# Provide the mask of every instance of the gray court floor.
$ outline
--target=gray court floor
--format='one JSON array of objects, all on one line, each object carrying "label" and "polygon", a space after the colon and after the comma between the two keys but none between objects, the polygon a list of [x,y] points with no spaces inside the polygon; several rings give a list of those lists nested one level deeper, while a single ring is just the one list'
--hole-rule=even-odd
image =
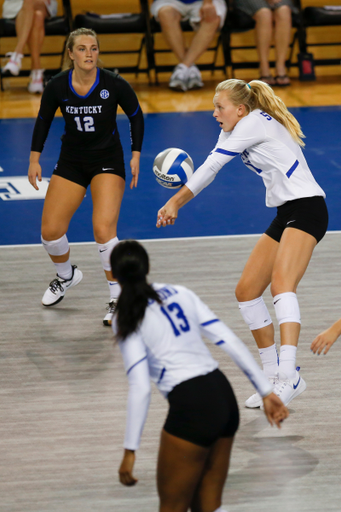
[{"label": "gray court floor", "polygon": [[[0,354],[0,409],[0,511],[9,512],[134,512],[156,512],[158,508],[155,480],[156,459],[160,432],[167,410],[167,403],[155,389],[140,449],[137,454],[136,475],[140,482],[133,488],[122,487],[118,482],[117,473],[122,453],[127,385],[118,349],[114,344],[110,329],[101,325],[108,293],[95,244],[72,245],[72,260],[84,273],[84,280],[68,293],[56,308],[44,309],[40,303],[42,295],[54,275],[54,269],[43,248],[37,247],[0,247],[1,329]],[[306,392],[290,404],[290,417],[279,430],[269,427],[261,411],[244,409],[244,401],[254,391],[245,377],[218,347],[212,347],[213,353],[233,385],[241,409],[241,425],[237,435],[224,496],[224,507],[230,512],[325,512],[341,510],[341,412],[340,389],[341,339],[336,343],[327,356],[314,357],[308,348],[315,336],[341,316],[341,233],[328,233],[316,250],[298,291],[302,320],[302,328],[297,361],[307,385]],[[258,360],[258,354],[250,333],[241,318],[234,296],[234,287],[257,237],[234,237],[152,241],[143,242],[151,257],[151,281],[177,283],[190,287],[242,338]],[[270,295],[266,292],[265,299],[275,319]]]}]

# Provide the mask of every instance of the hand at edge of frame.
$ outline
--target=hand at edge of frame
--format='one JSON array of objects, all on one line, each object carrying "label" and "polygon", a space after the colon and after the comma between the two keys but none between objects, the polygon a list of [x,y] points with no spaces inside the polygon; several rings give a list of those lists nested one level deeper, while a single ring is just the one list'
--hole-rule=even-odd
[{"label": "hand at edge of frame", "polygon": [[329,328],[318,335],[313,341],[310,348],[313,353],[319,355],[322,353],[326,355],[331,347],[339,336],[339,332],[336,328],[336,324],[335,324]]},{"label": "hand at edge of frame", "polygon": [[281,423],[289,416],[289,412],[287,408],[276,394],[272,392],[270,394],[263,398],[264,412],[271,426],[274,424],[279,428],[281,428]]}]

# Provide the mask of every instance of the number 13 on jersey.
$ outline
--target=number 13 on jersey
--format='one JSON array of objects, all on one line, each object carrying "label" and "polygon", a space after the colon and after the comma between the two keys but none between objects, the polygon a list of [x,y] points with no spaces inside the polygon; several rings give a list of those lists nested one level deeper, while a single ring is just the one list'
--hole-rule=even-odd
[{"label": "number 13 on jersey", "polygon": [[182,309],[179,304],[174,302],[164,307],[163,306],[160,308],[162,312],[166,317],[169,321],[173,329],[175,336],[179,336],[182,332],[186,332],[190,330],[190,326],[186,317]]}]

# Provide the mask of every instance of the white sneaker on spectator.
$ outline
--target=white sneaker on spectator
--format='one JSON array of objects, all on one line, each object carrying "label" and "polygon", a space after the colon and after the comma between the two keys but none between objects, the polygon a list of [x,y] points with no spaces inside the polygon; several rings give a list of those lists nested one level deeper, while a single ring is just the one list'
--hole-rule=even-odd
[{"label": "white sneaker on spectator", "polygon": [[43,69],[40,69],[36,70],[32,70],[30,76],[30,81],[28,87],[28,91],[33,94],[36,93],[42,93],[44,89],[43,79],[44,75],[44,71]]},{"label": "white sneaker on spectator", "polygon": [[285,374],[279,373],[279,378],[278,382],[275,386],[274,391],[276,395],[280,398],[285,406],[287,405],[295,398],[305,391],[306,387],[306,383],[300,375],[299,373],[300,367],[297,367],[295,377],[289,380]]},{"label": "white sneaker on spectator", "polygon": [[112,324],[112,319],[116,309],[118,299],[116,299],[112,298],[108,304],[107,309],[106,307],[107,311],[108,311],[103,320],[103,324],[106,326],[111,326]]},{"label": "white sneaker on spectator", "polygon": [[[263,401],[261,395],[257,392],[254,394],[245,401],[245,407],[250,408],[255,408],[262,407]],[[274,376],[268,377],[268,379],[275,387],[278,382],[278,373]]]},{"label": "white sneaker on spectator", "polygon": [[202,81],[201,75],[200,71],[197,66],[193,65],[188,68],[187,81],[187,88],[188,90],[201,88],[205,85]]},{"label": "white sneaker on spectator", "polygon": [[188,68],[186,65],[182,64],[178,64],[174,69],[169,82],[169,87],[172,89],[185,92],[186,90],[187,92],[187,80]]},{"label": "white sneaker on spectator", "polygon": [[45,306],[51,306],[55,305],[61,301],[64,297],[66,290],[78,284],[82,280],[83,276],[82,272],[78,269],[76,265],[72,265],[72,277],[67,280],[63,279],[57,275],[57,277],[53,280],[51,282],[48,288],[44,294],[42,300],[42,304]]},{"label": "white sneaker on spectator", "polygon": [[6,54],[6,57],[10,57],[10,59],[7,63],[2,69],[2,74],[9,75],[18,76],[22,65],[21,61],[23,57],[23,54],[18,53],[14,52],[10,52]]}]

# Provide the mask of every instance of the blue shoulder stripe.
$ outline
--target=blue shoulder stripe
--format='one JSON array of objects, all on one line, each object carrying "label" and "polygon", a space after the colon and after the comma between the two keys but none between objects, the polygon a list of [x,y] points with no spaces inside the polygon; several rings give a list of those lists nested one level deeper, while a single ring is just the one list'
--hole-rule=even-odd
[{"label": "blue shoulder stripe", "polygon": [[225,155],[234,156],[239,155],[239,153],[237,152],[233,152],[219,148],[218,148],[214,150],[216,151],[214,152],[217,152]]},{"label": "blue shoulder stripe", "polygon": [[140,105],[138,105],[137,108],[134,113],[128,116],[130,118],[136,115],[140,107]]},{"label": "blue shoulder stripe", "polygon": [[221,321],[218,319],[214,319],[209,321],[208,321],[201,324],[201,326],[206,326],[216,322],[217,322]]},{"label": "blue shoulder stripe", "polygon": [[144,360],[147,359],[147,356],[144,357],[140,360],[138,361],[130,367],[126,373],[127,373],[127,376],[131,370],[137,365]]},{"label": "blue shoulder stripe", "polygon": [[286,174],[286,175],[289,179],[290,177],[293,173],[299,164],[299,162],[297,159],[291,168],[290,168]]},{"label": "blue shoulder stripe", "polygon": [[160,376],[157,383],[159,384],[163,378],[166,371],[166,368],[164,367],[161,372],[160,375]]}]

